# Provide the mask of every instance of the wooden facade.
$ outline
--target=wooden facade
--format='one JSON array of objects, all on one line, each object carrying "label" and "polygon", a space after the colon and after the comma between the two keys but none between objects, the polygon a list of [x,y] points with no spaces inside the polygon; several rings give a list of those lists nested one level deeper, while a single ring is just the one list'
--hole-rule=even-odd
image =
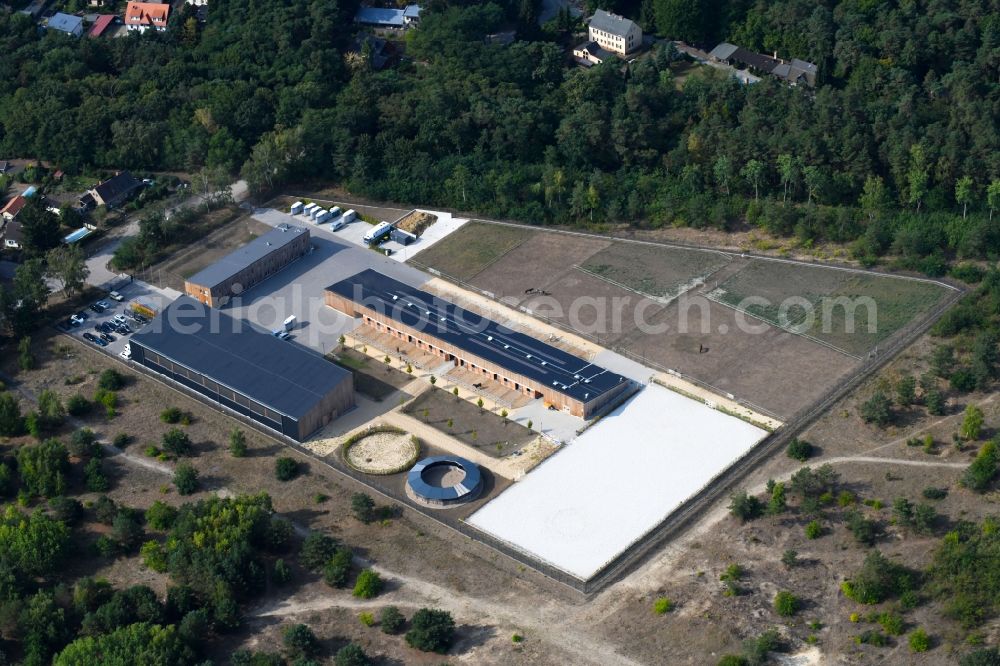
[{"label": "wooden facade", "polygon": [[305,441],[311,434],[354,407],[353,375],[349,373],[336,387],[317,401],[303,414],[296,416],[287,415],[259,402],[239,391],[218,382],[209,375],[189,367],[150,349],[140,342],[132,339],[130,346],[133,361],[179,384],[204,396],[217,404],[251,419],[269,428],[298,441]]},{"label": "wooden facade", "polygon": [[275,249],[219,283],[212,285],[199,284],[189,280],[185,280],[185,293],[195,299],[211,307],[219,307],[226,304],[233,296],[237,296],[277,273],[294,261],[307,253],[310,247],[310,236],[307,230],[298,234],[287,243]]},{"label": "wooden facade", "polygon": [[535,380],[514,372],[499,364],[477,356],[441,340],[428,331],[419,331],[397,321],[385,314],[359,305],[352,300],[328,290],[324,292],[326,305],[353,317],[361,317],[365,323],[375,329],[437,356],[466,370],[471,371],[531,398],[542,398],[546,405],[584,419],[588,419],[603,406],[626,390],[628,385],[625,381],[617,387],[586,402],[575,399],[544,384],[540,384]]}]

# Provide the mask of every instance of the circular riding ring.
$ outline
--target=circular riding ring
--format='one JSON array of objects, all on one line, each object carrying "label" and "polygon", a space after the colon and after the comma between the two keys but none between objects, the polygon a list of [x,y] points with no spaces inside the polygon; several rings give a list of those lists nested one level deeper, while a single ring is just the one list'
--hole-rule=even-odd
[{"label": "circular riding ring", "polygon": [[445,455],[426,458],[418,462],[408,473],[406,489],[407,495],[413,500],[424,505],[437,508],[446,508],[469,502],[479,496],[483,485],[482,473],[478,465],[462,457]]}]

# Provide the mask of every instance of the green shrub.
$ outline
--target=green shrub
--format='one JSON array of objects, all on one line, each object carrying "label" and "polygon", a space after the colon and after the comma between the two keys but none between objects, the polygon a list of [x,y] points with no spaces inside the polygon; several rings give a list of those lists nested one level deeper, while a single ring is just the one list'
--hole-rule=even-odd
[{"label": "green shrub", "polygon": [[70,470],[69,457],[66,447],[56,439],[50,439],[33,446],[22,446],[17,453],[18,470],[23,488],[30,494],[49,498],[64,495],[67,485],[67,476]]},{"label": "green shrub", "polygon": [[320,649],[320,645],[318,640],[312,630],[307,626],[303,624],[296,624],[285,628],[283,632],[283,644],[288,655],[292,659],[310,658],[318,654]]},{"label": "green shrub", "polygon": [[119,433],[114,436],[112,442],[113,446],[119,449],[123,449],[127,447],[131,442],[131,438],[128,434],[124,433]]},{"label": "green shrub", "polygon": [[275,463],[275,476],[280,481],[289,481],[295,478],[298,474],[298,464],[296,460],[290,457],[279,457]]},{"label": "green shrub", "polygon": [[314,531],[309,533],[303,541],[299,556],[300,561],[305,568],[314,571],[321,569],[335,554],[339,548],[339,542],[331,536]]},{"label": "green shrub", "polygon": [[819,538],[823,533],[823,528],[821,523],[817,520],[813,520],[805,525],[805,536],[811,540]]},{"label": "green shrub", "polygon": [[325,583],[332,587],[342,588],[347,585],[352,565],[352,552],[347,548],[339,548],[323,567],[323,575]]},{"label": "green shrub", "polygon": [[375,623],[375,618],[373,613],[369,612],[361,612],[359,615],[359,619],[362,624],[367,627],[372,627]]},{"label": "green shrub", "polygon": [[931,647],[931,639],[924,629],[918,628],[909,635],[908,642],[910,650],[915,653],[920,653],[928,651]]},{"label": "green shrub", "polygon": [[119,391],[125,387],[125,377],[115,369],[105,369],[100,375],[98,382],[99,388],[109,391]]},{"label": "green shrub", "polygon": [[177,457],[188,455],[192,452],[193,446],[190,437],[183,431],[177,428],[172,428],[162,436],[162,446],[165,451]]},{"label": "green shrub", "polygon": [[178,510],[176,508],[156,499],[145,513],[145,518],[148,524],[152,529],[159,530],[168,530],[173,526],[178,514]]},{"label": "green shrub", "polygon": [[867,644],[876,647],[885,647],[888,643],[887,637],[879,631],[875,630],[868,630],[854,638],[857,644]]},{"label": "green shrub", "polygon": [[654,601],[653,609],[655,614],[662,615],[672,611],[674,607],[673,603],[669,598],[661,597]]},{"label": "green shrub", "polygon": [[235,427],[230,433],[230,438],[229,449],[232,456],[239,458],[245,457],[247,453],[247,443],[245,433],[241,430]]},{"label": "green shrub", "polygon": [[92,403],[82,395],[78,393],[69,398],[67,401],[66,408],[69,415],[76,417],[82,417],[90,413],[93,407]]},{"label": "green shrub", "polygon": [[842,583],[841,590],[846,597],[856,602],[869,605],[880,603],[891,597],[897,596],[914,589],[916,575],[906,568],[887,559],[879,551],[874,550],[867,555],[861,568],[854,577]]},{"label": "green shrub", "polygon": [[365,569],[360,572],[357,578],[355,586],[353,590],[353,596],[364,599],[371,599],[378,595],[383,586],[383,581],[376,571],[369,569]]},{"label": "green shrub", "polygon": [[16,436],[24,432],[25,426],[20,407],[20,403],[18,399],[13,393],[2,391],[0,394],[0,436]]},{"label": "green shrub", "polygon": [[864,422],[873,424],[879,427],[886,427],[893,419],[892,402],[881,390],[877,390],[861,405],[860,412],[861,417]]},{"label": "green shrub", "polygon": [[813,455],[814,449],[813,445],[806,441],[794,437],[787,447],[786,452],[789,457],[799,461],[804,462]]},{"label": "green shrub", "polygon": [[728,655],[723,655],[717,663],[717,666],[748,666],[748,661],[742,655],[726,654]]},{"label": "green shrub", "polygon": [[180,422],[182,415],[182,411],[176,407],[170,407],[160,412],[160,420],[165,423],[170,424],[177,424]]},{"label": "green shrub", "polygon": [[744,523],[751,521],[763,515],[764,509],[764,505],[757,497],[747,494],[745,490],[741,492],[731,495],[731,501],[729,507],[730,512],[733,516],[738,518]]},{"label": "green shrub", "polygon": [[379,620],[382,632],[389,634],[397,634],[402,630],[405,624],[405,618],[396,606],[391,605],[382,609]]},{"label": "green shrub", "polygon": [[922,496],[927,499],[934,500],[942,500],[947,496],[948,492],[947,488],[933,487],[927,487],[922,492]]},{"label": "green shrub", "polygon": [[[334,666],[369,666],[370,660],[361,647],[354,643],[350,643],[337,651],[334,661]],[[371,616],[371,613],[362,613],[362,616]],[[366,618],[362,617],[362,621],[364,624]],[[371,622],[375,622],[372,617]],[[366,626],[371,626],[371,624],[366,624]]]},{"label": "green shrub", "polygon": [[427,652],[446,653],[454,641],[454,621],[447,611],[426,608],[422,608],[413,615],[410,629],[405,636],[407,644],[419,650]]},{"label": "green shrub", "polygon": [[198,473],[193,466],[187,463],[180,463],[175,470],[173,481],[177,489],[179,494],[184,496],[192,494],[197,491],[199,486]]},{"label": "green shrub", "polygon": [[899,636],[903,633],[904,627],[904,622],[902,617],[896,614],[887,611],[879,614],[876,620],[888,636]]},{"label": "green shrub", "polygon": [[356,493],[352,495],[351,502],[352,513],[356,519],[366,524],[370,523],[374,517],[375,502],[370,496],[365,493]]},{"label": "green shrub", "polygon": [[272,572],[272,582],[276,585],[280,586],[285,584],[291,580],[292,575],[292,571],[288,564],[282,559],[280,558],[275,561]]},{"label": "green shrub", "polygon": [[998,459],[1000,460],[996,442],[990,441],[982,446],[976,457],[966,470],[961,480],[961,484],[973,491],[981,493],[987,491],[997,474]]},{"label": "green shrub", "polygon": [[68,449],[71,454],[80,458],[101,457],[103,451],[97,441],[97,436],[90,428],[82,428],[73,432],[69,441]]},{"label": "green shrub", "polygon": [[115,392],[103,389],[99,389],[95,393],[94,402],[102,405],[105,409],[105,417],[110,420],[117,415],[118,397]]},{"label": "green shrub", "polygon": [[78,500],[62,496],[58,496],[49,500],[48,504],[52,512],[54,518],[64,523],[68,526],[75,526],[83,515],[83,506]]},{"label": "green shrub", "polygon": [[163,572],[167,571],[168,565],[166,556],[160,543],[154,540],[151,540],[144,543],[140,549],[140,555],[145,566],[150,569],[157,572]]},{"label": "green shrub", "polygon": [[800,605],[798,598],[791,593],[786,591],[779,591],[776,595],[773,601],[773,606],[775,611],[779,616],[788,617],[794,616]]},{"label": "green shrub", "polygon": [[110,482],[103,469],[103,460],[100,458],[92,458],[87,464],[84,469],[85,485],[87,490],[91,492],[105,492],[110,489]]}]

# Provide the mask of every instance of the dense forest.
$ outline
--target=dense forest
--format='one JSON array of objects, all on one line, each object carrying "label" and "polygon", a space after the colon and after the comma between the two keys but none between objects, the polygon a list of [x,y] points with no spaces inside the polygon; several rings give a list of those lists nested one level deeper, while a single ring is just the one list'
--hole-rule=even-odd
[{"label": "dense forest", "polygon": [[[953,257],[986,258],[1000,252],[1000,237],[988,223],[1000,199],[1000,16],[991,0],[692,2],[653,0],[592,3],[628,13],[660,37],[683,39],[707,49],[724,39],[761,51],[817,62],[821,81],[815,90],[790,87],[770,79],[745,87],[709,67],[679,67],[677,51],[661,43],[626,68],[611,62],[585,71],[572,66],[567,53],[584,29],[564,15],[538,29],[532,0],[435,0],[426,4],[421,25],[405,35],[406,56],[399,66],[375,73],[363,57],[352,57],[354,2],[323,0],[296,3],[217,1],[210,5],[208,24],[201,26],[185,11],[174,15],[170,32],[107,40],[41,35],[26,16],[0,13],[0,155],[42,158],[74,171],[93,166],[195,171],[205,168],[243,174],[257,192],[270,191],[291,180],[326,179],[369,197],[451,207],[537,223],[626,223],[728,228],[748,223],[807,244],[826,240],[851,244],[855,257],[870,263],[889,253],[902,266],[940,275]],[[508,46],[487,43],[486,34],[516,26],[519,40]]]}]

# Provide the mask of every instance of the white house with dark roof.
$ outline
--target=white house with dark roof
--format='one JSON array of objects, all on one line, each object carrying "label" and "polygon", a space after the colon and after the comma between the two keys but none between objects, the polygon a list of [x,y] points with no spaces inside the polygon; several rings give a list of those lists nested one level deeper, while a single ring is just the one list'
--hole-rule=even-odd
[{"label": "white house with dark roof", "polygon": [[611,58],[615,58],[615,55],[604,49],[596,42],[592,41],[574,48],[573,55],[579,65],[586,67],[591,67]]},{"label": "white house with dark roof", "polygon": [[642,46],[643,36],[642,30],[635,22],[622,16],[598,9],[590,20],[589,25],[589,39],[607,51],[621,55],[627,55]]}]

